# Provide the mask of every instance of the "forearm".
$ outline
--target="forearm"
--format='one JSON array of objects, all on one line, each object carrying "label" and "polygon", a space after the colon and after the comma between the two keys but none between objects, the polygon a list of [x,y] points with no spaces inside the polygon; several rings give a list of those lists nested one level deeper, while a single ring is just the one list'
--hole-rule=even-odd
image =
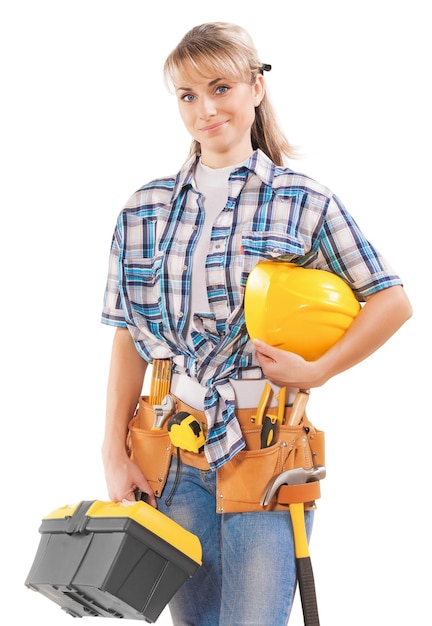
[{"label": "forearm", "polygon": [[102,452],[105,474],[109,495],[112,501],[133,500],[136,491],[145,492],[148,496],[148,504],[156,506],[155,495],[150,485],[140,469],[129,457],[126,447],[126,442],[129,422],[135,412],[142,389],[147,364],[140,356],[136,349],[128,329],[118,329],[114,337],[108,382],[106,420],[105,433]]},{"label": "forearm", "polygon": [[317,375],[323,382],[344,371],[364,360],[382,346],[412,315],[411,305],[402,287],[397,286],[380,291],[370,297],[342,339],[323,355],[316,363]]},{"label": "forearm", "polygon": [[114,335],[107,390],[105,433],[102,451],[105,458],[107,454],[122,454],[126,452],[125,444],[128,424],[135,411],[139,397],[141,393],[147,364],[141,357],[136,349],[128,329],[119,328]]},{"label": "forearm", "polygon": [[299,355],[273,348],[259,341],[254,341],[257,351],[257,356],[264,373],[272,381],[280,385],[303,388],[319,387],[332,377],[350,368],[368,357],[385,343],[402,325],[412,314],[411,305],[402,287],[396,286],[381,291],[368,298],[366,303],[341,340],[315,361],[306,361]]}]

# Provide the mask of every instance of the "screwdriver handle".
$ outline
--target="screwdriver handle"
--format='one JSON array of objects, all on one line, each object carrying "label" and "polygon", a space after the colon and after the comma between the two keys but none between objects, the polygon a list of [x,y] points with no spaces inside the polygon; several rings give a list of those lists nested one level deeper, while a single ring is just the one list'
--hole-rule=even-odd
[{"label": "screwdriver handle", "polygon": [[291,411],[288,423],[288,425],[293,426],[298,425],[303,417],[305,410],[307,404],[309,399],[310,391],[305,389],[300,389],[295,398]]}]

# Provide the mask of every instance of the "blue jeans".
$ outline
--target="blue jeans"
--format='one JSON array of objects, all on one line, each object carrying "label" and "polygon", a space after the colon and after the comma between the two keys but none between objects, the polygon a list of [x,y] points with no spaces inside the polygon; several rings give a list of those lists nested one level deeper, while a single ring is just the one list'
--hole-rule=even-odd
[{"label": "blue jeans", "polygon": [[[203,563],[192,578],[188,579],[177,592],[169,605],[174,626],[282,626],[288,623],[296,587],[296,569],[290,511],[235,513],[216,514],[216,472],[199,470],[181,463],[181,476],[170,505],[165,504],[175,481],[177,462],[173,457],[166,486],[158,504],[159,510],[199,537],[203,551]],[[308,537],[312,531],[313,511],[305,512]]]}]

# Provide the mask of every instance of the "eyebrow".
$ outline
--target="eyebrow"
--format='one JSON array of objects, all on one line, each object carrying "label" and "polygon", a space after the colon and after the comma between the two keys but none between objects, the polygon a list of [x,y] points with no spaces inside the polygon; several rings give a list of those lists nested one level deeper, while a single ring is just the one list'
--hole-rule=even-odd
[{"label": "eyebrow", "polygon": [[[224,79],[220,78],[215,78],[209,82],[207,86],[211,87],[212,86],[222,80]],[[193,91],[193,88],[191,87],[184,87],[180,86],[176,88],[176,91]]]}]

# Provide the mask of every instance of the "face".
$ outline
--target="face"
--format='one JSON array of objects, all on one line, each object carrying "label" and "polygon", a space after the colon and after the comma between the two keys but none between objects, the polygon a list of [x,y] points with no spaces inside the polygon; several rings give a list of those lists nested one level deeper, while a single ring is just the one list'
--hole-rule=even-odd
[{"label": "face", "polygon": [[259,75],[254,83],[235,82],[218,77],[214,78],[207,78],[198,73],[190,74],[184,84],[175,85],[180,114],[186,128],[193,138],[200,143],[202,163],[210,167],[223,167],[239,163],[249,157],[253,150],[251,140],[251,127],[255,118],[255,107],[259,105],[264,94],[263,76]]}]

